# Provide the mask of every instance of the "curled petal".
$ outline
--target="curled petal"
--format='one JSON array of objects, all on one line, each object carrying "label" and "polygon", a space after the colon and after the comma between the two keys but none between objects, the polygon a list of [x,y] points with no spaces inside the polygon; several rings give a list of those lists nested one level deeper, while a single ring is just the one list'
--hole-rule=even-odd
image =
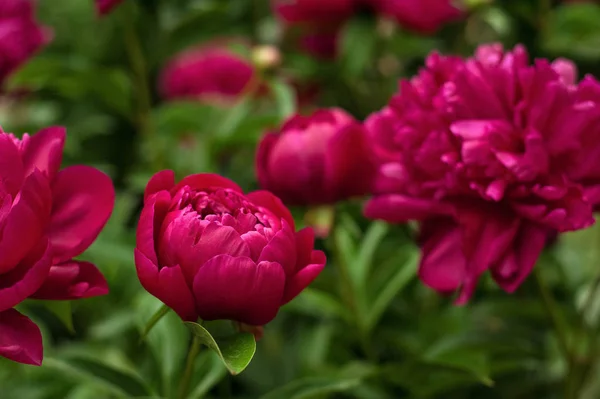
[{"label": "curled petal", "polygon": [[153,263],[141,252],[135,248],[134,254],[137,273],[142,286],[151,294],[160,300],[173,310],[185,321],[196,321],[197,317],[194,302],[194,298],[186,282],[181,268],[177,266],[164,267],[159,269],[157,265]]},{"label": "curled petal", "polygon": [[94,168],[86,166],[71,166],[60,171],[57,175],[52,188],[53,196],[53,204],[51,220],[48,230],[50,239],[54,250],[55,263],[64,262],[82,253],[96,238],[108,220],[113,210],[115,199],[115,192],[111,179],[105,174]]},{"label": "curled petal", "polygon": [[207,174],[196,174],[188,176],[181,180],[170,192],[177,192],[181,187],[188,186],[193,189],[203,190],[211,188],[217,188],[230,189],[237,192],[242,193],[241,188],[237,184],[230,180],[219,175],[206,173]]},{"label": "curled petal", "polygon": [[47,128],[40,131],[34,135],[23,139],[23,162],[25,170],[25,174],[28,175],[33,172],[36,168],[47,175],[50,181],[54,178],[60,167],[66,135],[66,128],[57,126]]},{"label": "curled petal", "polygon": [[295,238],[292,232],[288,229],[282,229],[275,234],[275,235],[263,249],[257,262],[266,261],[279,263],[283,268],[287,276],[293,275],[296,270],[296,247]]},{"label": "curled petal", "polygon": [[259,190],[247,194],[246,197],[256,205],[263,207],[269,210],[286,221],[291,228],[295,230],[295,225],[294,220],[290,211],[283,203],[280,199],[270,192],[263,190]]},{"label": "curled petal", "polygon": [[4,189],[14,198],[17,194],[23,183],[24,175],[24,170],[21,156],[17,147],[12,139],[6,134],[2,134],[0,128],[0,185],[4,186]]},{"label": "curled petal", "polygon": [[101,272],[92,264],[88,262],[74,261],[70,261],[64,263],[52,266],[46,279],[43,284],[32,297],[37,299],[56,300],[71,300],[106,295],[109,290],[107,282]]},{"label": "curled petal", "polygon": [[285,288],[285,292],[282,301],[282,305],[287,303],[293,299],[311,283],[312,283],[324,268],[325,267],[326,259],[324,252],[316,250],[312,252],[311,263],[303,268],[295,275],[287,280]]},{"label": "curled petal", "polygon": [[42,362],[43,354],[43,349],[42,338],[40,330],[31,320],[14,309],[8,309],[0,313],[0,356],[1,356],[20,363],[39,366]]},{"label": "curled petal", "polygon": [[32,295],[41,287],[48,275],[51,264],[51,255],[52,251],[47,239],[43,239],[38,244],[18,266],[7,273],[3,274],[0,280],[0,311],[4,311],[13,307],[20,303]]},{"label": "curled petal", "polygon": [[295,271],[298,271],[310,264],[313,256],[313,252],[315,235],[313,228],[308,227],[296,232],[296,250],[297,258],[296,264]]},{"label": "curled petal", "polygon": [[158,265],[158,260],[156,248],[161,230],[162,223],[166,216],[169,208],[171,197],[165,190],[152,195],[146,199],[146,204],[142,210],[137,228],[136,241],[136,247],[149,259],[154,263]]},{"label": "curled petal", "polygon": [[204,320],[228,319],[255,326],[267,324],[276,316],[283,296],[285,281],[285,274],[281,266],[277,263],[264,261],[256,264],[249,258],[243,257],[234,257],[227,255],[220,255],[211,259],[200,268],[194,280],[194,290],[199,316]]},{"label": "curled petal", "polygon": [[17,201],[6,216],[5,222],[0,243],[0,273],[7,272],[16,266],[31,250],[40,240],[47,225],[50,214],[51,194],[47,179],[41,172],[36,170],[26,178]]},{"label": "curled petal", "polygon": [[163,190],[170,191],[175,185],[175,176],[173,170],[164,170],[159,172],[152,176],[147,185],[145,189],[144,195],[144,199],[147,199],[151,195]]}]

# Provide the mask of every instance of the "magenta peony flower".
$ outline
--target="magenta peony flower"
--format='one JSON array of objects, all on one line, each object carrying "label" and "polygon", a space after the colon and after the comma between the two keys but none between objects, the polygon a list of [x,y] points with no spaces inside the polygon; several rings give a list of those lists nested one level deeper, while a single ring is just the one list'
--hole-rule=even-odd
[{"label": "magenta peony flower", "polygon": [[396,222],[420,219],[422,256],[419,275],[426,284],[441,292],[461,291],[457,303],[465,303],[473,293],[479,276],[489,269],[497,283],[508,292],[514,291],[530,273],[550,233],[582,229],[593,224],[592,209],[600,200],[600,84],[590,75],[577,84],[575,66],[567,60],[529,62],[526,50],[521,45],[506,53],[499,44],[480,46],[473,58],[464,59],[431,54],[419,74],[411,80],[400,82],[400,91],[385,109],[371,116],[366,125],[381,164],[374,197],[365,208],[366,217]]},{"label": "magenta peony flower", "polygon": [[341,109],[317,110],[309,117],[297,115],[289,119],[281,128],[279,132],[267,134],[260,142],[256,157],[257,176],[262,188],[273,192],[286,203],[299,205],[318,204],[329,204],[354,196],[363,195],[369,192],[371,181],[376,169],[364,127]]},{"label": "magenta peony flower", "polygon": [[319,58],[327,59],[335,57],[337,53],[337,44],[339,32],[345,22],[354,14],[356,7],[356,0],[272,0],[271,2],[274,13],[287,27],[294,27],[299,33],[297,46],[307,53]]},{"label": "magenta peony flower", "polygon": [[50,40],[52,31],[39,25],[35,18],[34,5],[35,3],[31,0],[2,0],[0,3],[0,83],[10,74],[24,63]]},{"label": "magenta peony flower", "polygon": [[144,288],[174,310],[183,320],[194,321],[199,317],[205,320],[227,319],[253,326],[265,325],[275,317],[280,307],[298,295],[322,270],[326,260],[323,252],[313,250],[314,237],[311,228],[295,232],[294,222],[289,212],[277,197],[266,191],[257,191],[245,195],[235,183],[218,175],[208,174],[190,175],[175,185],[173,172],[168,170],[157,173],[146,186],[145,202],[138,226],[135,261],[139,278]]},{"label": "magenta peony flower", "polygon": [[441,25],[458,19],[463,16],[463,12],[454,5],[455,0],[359,0],[373,8],[377,12],[397,20],[399,24],[408,29],[423,33],[433,33],[439,29]]},{"label": "magenta peony flower", "polygon": [[253,87],[258,78],[253,66],[238,55],[226,49],[210,45],[194,48],[176,56],[164,69],[160,80],[161,92],[166,99],[196,99],[202,101],[210,101],[215,100],[229,102],[240,96]]},{"label": "magenta peony flower", "polygon": [[107,284],[100,272],[90,263],[73,260],[93,242],[108,219],[113,208],[115,194],[110,178],[96,169],[86,166],[72,166],[59,171],[65,137],[64,128],[54,127],[43,130],[32,136],[25,135],[21,140],[0,131],[0,351],[0,355],[18,362],[39,365],[42,360],[42,340],[40,332],[36,325],[12,308],[28,298],[59,300],[70,300],[102,295],[108,292]]},{"label": "magenta peony flower", "polygon": [[96,9],[99,16],[100,15],[105,15],[109,13],[117,6],[124,1],[122,0],[95,0]]}]

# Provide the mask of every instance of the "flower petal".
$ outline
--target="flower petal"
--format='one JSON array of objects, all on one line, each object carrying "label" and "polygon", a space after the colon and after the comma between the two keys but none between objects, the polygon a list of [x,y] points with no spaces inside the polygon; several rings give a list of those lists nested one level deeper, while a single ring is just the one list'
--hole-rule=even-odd
[{"label": "flower petal", "polygon": [[204,320],[214,320],[223,319],[236,321],[251,325],[263,325],[269,322],[276,316],[283,296],[285,281],[285,274],[282,268],[278,263],[265,261],[255,264],[249,257],[234,257],[227,255],[220,255],[211,259],[200,268],[194,280],[194,290],[199,316]]},{"label": "flower petal", "polygon": [[410,220],[422,220],[433,216],[448,215],[452,215],[453,209],[451,206],[438,201],[410,197],[398,194],[390,194],[378,196],[369,200],[366,205],[363,212],[366,217],[370,219],[380,219],[392,223],[404,223]]},{"label": "flower petal", "polygon": [[313,228],[307,227],[296,232],[296,250],[297,258],[295,270],[298,271],[310,264],[313,256],[315,234]]},{"label": "flower petal", "polygon": [[295,275],[286,281],[285,292],[281,304],[282,305],[287,303],[293,299],[305,289],[308,285],[312,283],[324,268],[326,261],[326,257],[323,251],[316,250],[312,252],[311,263],[303,268]]},{"label": "flower petal", "polygon": [[48,222],[50,214],[51,194],[48,180],[41,172],[36,170],[26,178],[16,203],[6,216],[0,244],[0,273],[7,272],[16,266],[31,250],[41,239]]},{"label": "flower petal", "polygon": [[111,180],[107,175],[96,169],[88,166],[71,166],[60,171],[57,175],[52,187],[53,195],[53,204],[51,220],[48,230],[55,257],[54,263],[64,262],[82,253],[96,238],[108,220],[113,210],[115,199],[115,191]]},{"label": "flower petal", "polygon": [[39,366],[42,362],[43,356],[43,348],[41,332],[37,326],[31,320],[14,309],[8,309],[0,313],[0,356],[1,356],[20,363]]},{"label": "flower petal", "polygon": [[138,277],[143,287],[151,294],[160,300],[173,310],[185,321],[197,321],[197,316],[193,296],[186,282],[180,267],[176,266],[164,267],[160,269],[141,252],[136,248],[134,252],[135,261]]},{"label": "flower petal", "polygon": [[144,199],[146,199],[151,195],[163,190],[170,191],[175,185],[175,176],[173,170],[163,170],[153,175],[147,184],[144,194]]},{"label": "flower petal", "polygon": [[279,263],[283,268],[287,276],[292,276],[296,271],[296,261],[297,259],[295,238],[293,233],[288,227],[277,232],[263,249],[257,262],[266,261]]},{"label": "flower petal", "polygon": [[48,276],[41,287],[35,293],[32,297],[37,299],[52,300],[71,300],[106,295],[109,291],[108,285],[103,275],[94,265],[88,262],[76,261],[69,261],[51,267]]},{"label": "flower petal", "polygon": [[196,174],[188,176],[181,180],[171,191],[173,194],[186,185],[193,189],[205,190],[211,188],[219,188],[230,189],[240,193],[242,193],[242,189],[237,184],[230,180],[217,174],[205,173],[207,174]]},{"label": "flower petal", "polygon": [[295,230],[295,225],[294,220],[290,211],[277,196],[268,191],[263,190],[259,190],[248,193],[246,196],[252,202],[256,205],[263,207],[269,210],[286,221],[293,230]]},{"label": "flower petal", "polygon": [[51,264],[51,257],[52,251],[47,239],[43,239],[16,268],[7,273],[3,274],[0,280],[0,311],[4,311],[15,306],[32,295],[41,287],[48,275]]},{"label": "flower petal", "polygon": [[0,185],[3,185],[5,190],[14,198],[17,194],[23,183],[24,175],[24,169],[21,156],[17,147],[12,139],[7,134],[3,134],[0,128]]},{"label": "flower petal", "polygon": [[29,175],[36,168],[47,175],[50,181],[52,181],[59,169],[62,161],[63,149],[66,137],[66,130],[64,127],[57,126],[44,129],[36,134],[23,139],[23,153],[22,153],[25,175]]},{"label": "flower petal", "polygon": [[158,242],[162,224],[167,214],[169,208],[171,197],[166,191],[161,191],[146,198],[146,203],[142,210],[137,228],[136,239],[136,247],[149,259],[154,263],[158,265],[158,259],[156,251],[156,247]]}]

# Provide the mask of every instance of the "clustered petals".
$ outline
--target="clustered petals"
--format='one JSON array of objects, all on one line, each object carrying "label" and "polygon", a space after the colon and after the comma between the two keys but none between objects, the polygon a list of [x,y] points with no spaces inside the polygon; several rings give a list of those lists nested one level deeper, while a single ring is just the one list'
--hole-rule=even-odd
[{"label": "clustered petals", "polygon": [[364,210],[368,217],[399,223],[412,219],[421,221],[420,241],[423,253],[419,274],[426,284],[441,292],[461,291],[457,303],[465,303],[474,291],[478,277],[489,269],[497,283],[508,292],[514,291],[530,273],[550,234],[586,228],[595,222],[591,212],[599,203],[600,163],[598,141],[600,137],[600,85],[591,75],[578,82],[575,66],[566,59],[529,61],[527,51],[520,45],[507,52],[498,44],[480,46],[473,57],[465,59],[433,53],[427,58],[425,66],[414,79],[400,81],[400,91],[384,109],[372,115],[365,123],[379,161],[379,172],[374,184],[374,196]]},{"label": "clustered petals", "polygon": [[260,326],[272,321],[281,306],[295,297],[320,273],[326,263],[323,252],[313,250],[314,236],[310,228],[295,232],[294,220],[289,212],[277,197],[265,190],[246,194],[233,182],[218,175],[206,174],[191,175],[176,184],[173,171],[163,171],[156,174],[147,184],[144,206],[138,226],[135,260],[139,278],[144,288],[174,310],[183,320],[194,321],[200,318],[204,320],[226,319],[252,326]]},{"label": "clustered petals", "polygon": [[300,205],[318,205],[331,204],[348,198],[368,194],[376,167],[363,125],[341,109],[321,109],[309,116],[295,115],[285,122],[279,131],[267,134],[259,145],[256,158],[257,176],[262,188],[271,191],[287,204]]},{"label": "clustered petals", "polygon": [[0,2],[0,83],[13,72],[23,64],[45,45],[51,38],[52,35],[50,30],[40,25],[35,18],[35,5],[34,0],[4,0]]},{"label": "clustered petals", "polygon": [[114,204],[114,190],[110,178],[96,169],[85,166],[71,166],[59,171],[66,131],[58,126],[43,130],[32,136],[26,135],[21,139],[0,131],[0,355],[18,362],[40,365],[42,358],[42,345],[40,332],[36,325],[13,308],[27,298],[58,300],[71,300],[107,294],[109,288],[104,278],[92,263],[73,260],[92,243],[109,218]]}]

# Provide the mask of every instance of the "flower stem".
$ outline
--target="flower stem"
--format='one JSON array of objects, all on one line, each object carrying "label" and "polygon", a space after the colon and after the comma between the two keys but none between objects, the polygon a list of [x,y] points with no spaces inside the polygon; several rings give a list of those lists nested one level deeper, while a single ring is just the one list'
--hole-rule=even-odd
[{"label": "flower stem", "polygon": [[568,342],[568,334],[564,324],[563,324],[559,314],[557,304],[552,295],[547,285],[542,276],[541,269],[542,268],[536,267],[534,273],[542,299],[544,306],[553,325],[558,341],[559,349],[561,352],[567,365],[567,369],[565,385],[565,398],[568,399],[573,398],[572,381],[574,365],[574,358],[570,350]]},{"label": "flower stem", "polygon": [[188,353],[185,369],[180,383],[179,390],[179,399],[185,399],[188,393],[190,387],[191,379],[194,369],[195,361],[199,352],[201,348],[201,341],[199,337],[193,334],[193,339],[192,344]]}]

